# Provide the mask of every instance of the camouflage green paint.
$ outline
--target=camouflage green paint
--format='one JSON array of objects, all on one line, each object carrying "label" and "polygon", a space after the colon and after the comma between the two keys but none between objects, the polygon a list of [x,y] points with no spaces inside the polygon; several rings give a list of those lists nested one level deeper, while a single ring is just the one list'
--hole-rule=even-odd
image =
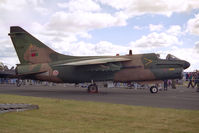
[{"label": "camouflage green paint", "polygon": [[41,64],[35,64],[33,65],[19,65],[17,66],[17,70],[18,74],[31,74],[29,73],[33,74],[31,73],[36,73],[40,72],[41,68]]},{"label": "camouflage green paint", "polygon": [[55,82],[77,83],[86,82],[90,82],[91,80],[98,81],[116,81],[120,82],[145,81],[161,80],[168,79],[180,78],[183,70],[184,69],[188,68],[190,64],[188,62],[181,60],[167,60],[159,59],[157,55],[153,53],[121,56],[70,56],[57,53],[35,38],[30,34],[21,28],[16,26],[15,27],[11,27],[10,34],[13,43],[17,53],[19,59],[21,64],[17,66],[17,73],[26,77]]},{"label": "camouflage green paint", "polygon": [[26,43],[25,36],[24,34],[17,34],[19,35],[15,34],[10,34],[10,36],[14,45],[15,49],[21,63],[22,64],[27,64],[30,62],[24,59],[24,53],[28,48],[30,46],[26,45],[22,45],[25,43]]},{"label": "camouflage green paint", "polygon": [[[21,64],[28,64],[45,63],[59,60],[70,59],[74,57],[70,56],[66,56],[58,53],[54,51],[48,47],[40,41],[24,30],[22,28],[18,27],[11,27],[10,32],[10,34],[9,34],[13,43],[18,56]],[[31,58],[31,53],[35,53],[39,55]]]}]

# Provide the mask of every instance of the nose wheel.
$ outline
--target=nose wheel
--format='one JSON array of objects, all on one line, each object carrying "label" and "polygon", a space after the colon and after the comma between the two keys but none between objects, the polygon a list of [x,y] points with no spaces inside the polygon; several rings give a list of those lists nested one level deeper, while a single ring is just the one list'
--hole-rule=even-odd
[{"label": "nose wheel", "polygon": [[150,92],[153,93],[157,93],[158,91],[158,90],[157,86],[153,86],[150,88]]},{"label": "nose wheel", "polygon": [[98,93],[98,86],[96,84],[92,84],[88,86],[88,93]]}]

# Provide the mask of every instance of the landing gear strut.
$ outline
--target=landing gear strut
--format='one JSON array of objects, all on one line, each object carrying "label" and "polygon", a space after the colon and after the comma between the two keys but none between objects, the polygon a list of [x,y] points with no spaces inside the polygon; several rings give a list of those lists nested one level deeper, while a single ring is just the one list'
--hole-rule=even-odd
[{"label": "landing gear strut", "polygon": [[88,86],[88,92],[91,93],[98,93],[98,86],[94,83]]},{"label": "landing gear strut", "polygon": [[16,82],[17,87],[20,87],[22,85],[23,81],[21,79],[17,79]]}]

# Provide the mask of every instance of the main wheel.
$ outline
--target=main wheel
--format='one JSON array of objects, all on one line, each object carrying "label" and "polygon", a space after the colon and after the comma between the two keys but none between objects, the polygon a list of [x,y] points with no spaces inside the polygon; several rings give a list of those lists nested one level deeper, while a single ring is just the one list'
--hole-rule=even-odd
[{"label": "main wheel", "polygon": [[92,84],[88,86],[88,92],[91,93],[98,93],[98,88],[96,84]]},{"label": "main wheel", "polygon": [[150,89],[150,92],[153,93],[157,93],[158,92],[158,88],[156,86],[152,86]]}]

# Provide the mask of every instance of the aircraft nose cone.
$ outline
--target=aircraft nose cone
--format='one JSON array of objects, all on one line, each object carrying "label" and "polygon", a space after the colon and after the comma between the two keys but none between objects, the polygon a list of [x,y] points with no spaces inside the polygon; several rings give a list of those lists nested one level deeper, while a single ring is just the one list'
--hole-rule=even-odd
[{"label": "aircraft nose cone", "polygon": [[189,62],[185,61],[184,60],[183,68],[185,69],[189,68],[190,64]]}]

